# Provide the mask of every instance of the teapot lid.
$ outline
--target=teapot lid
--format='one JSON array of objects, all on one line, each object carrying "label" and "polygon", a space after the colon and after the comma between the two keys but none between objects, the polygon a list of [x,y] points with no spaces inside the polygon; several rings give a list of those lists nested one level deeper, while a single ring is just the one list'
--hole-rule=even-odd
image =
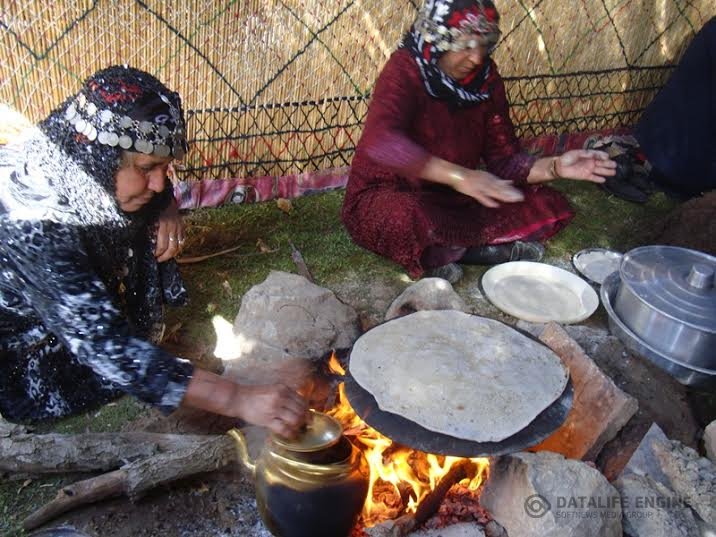
[{"label": "teapot lid", "polygon": [[634,249],[625,254],[620,267],[621,282],[627,285],[642,301],[660,313],[696,328],[710,332],[716,331],[716,287],[714,275],[716,271],[716,257],[697,251],[678,247],[666,246],[647,246]]},{"label": "teapot lid", "polygon": [[293,438],[286,438],[276,435],[272,435],[272,441],[279,446],[287,450],[297,452],[310,452],[319,451],[334,445],[342,438],[343,428],[340,422],[334,418],[326,414],[311,410],[306,424],[299,434]]}]

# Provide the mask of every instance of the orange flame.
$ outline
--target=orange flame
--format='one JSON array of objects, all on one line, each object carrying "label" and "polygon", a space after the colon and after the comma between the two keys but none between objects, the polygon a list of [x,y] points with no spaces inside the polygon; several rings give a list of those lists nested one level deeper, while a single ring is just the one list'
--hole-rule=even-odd
[{"label": "orange flame", "polygon": [[[415,512],[421,500],[437,486],[443,476],[448,473],[452,466],[463,459],[454,457],[429,454],[403,447],[393,447],[393,442],[363,422],[358,416],[348,402],[342,382],[339,386],[339,401],[328,413],[340,421],[344,429],[344,434],[352,440],[355,445],[362,449],[370,470],[369,490],[362,514],[362,518],[364,526],[371,526],[386,520],[396,518],[404,512]],[[460,483],[475,492],[480,486],[489,469],[488,459],[482,458],[471,458],[478,468],[474,476]],[[334,354],[329,361],[329,369],[336,374],[345,375],[345,371]]]}]

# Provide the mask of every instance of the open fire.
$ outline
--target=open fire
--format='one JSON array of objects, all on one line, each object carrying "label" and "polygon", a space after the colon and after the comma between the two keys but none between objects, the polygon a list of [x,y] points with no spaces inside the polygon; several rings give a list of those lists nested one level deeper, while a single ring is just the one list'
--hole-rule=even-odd
[{"label": "open fire", "polygon": [[[422,500],[437,487],[441,480],[457,463],[468,460],[474,464],[469,465],[468,477],[460,482],[461,489],[474,498],[474,504],[477,505],[478,490],[489,469],[488,459],[483,458],[465,459],[424,453],[394,444],[391,440],[367,425],[358,417],[348,402],[342,382],[339,386],[339,401],[328,413],[337,419],[342,423],[345,435],[358,447],[362,449],[370,469],[370,483],[367,497],[362,514],[362,522],[364,526],[369,527],[387,520],[392,520],[408,513],[415,513]],[[329,366],[332,372],[341,375],[345,375],[345,371],[334,354],[330,357]]]}]

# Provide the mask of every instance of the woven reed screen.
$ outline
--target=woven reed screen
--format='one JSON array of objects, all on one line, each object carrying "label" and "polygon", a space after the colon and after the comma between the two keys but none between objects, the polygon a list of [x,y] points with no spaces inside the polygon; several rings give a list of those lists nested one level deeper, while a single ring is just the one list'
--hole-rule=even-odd
[{"label": "woven reed screen", "polygon": [[[419,0],[203,0],[78,0],[72,1],[0,0],[0,98],[36,121],[78,87],[81,80],[99,68],[123,62],[153,73],[184,96],[192,145],[182,173],[187,178],[280,175],[348,165],[360,133],[372,87],[380,69],[415,15]],[[518,134],[525,136],[631,125],[668,76],[688,41],[716,11],[715,0],[496,0],[502,15],[504,38],[494,56],[506,81]]]}]

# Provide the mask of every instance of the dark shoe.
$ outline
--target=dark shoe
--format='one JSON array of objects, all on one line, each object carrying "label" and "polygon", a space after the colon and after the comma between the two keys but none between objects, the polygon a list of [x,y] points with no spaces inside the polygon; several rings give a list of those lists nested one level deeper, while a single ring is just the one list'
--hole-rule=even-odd
[{"label": "dark shoe", "polygon": [[469,248],[458,262],[463,264],[474,265],[494,265],[512,261],[522,260],[527,261],[540,261],[544,254],[544,248],[540,243],[532,242],[514,241],[516,242],[494,245],[488,245],[477,247]]},{"label": "dark shoe", "polygon": [[612,158],[617,163],[616,174],[610,177],[605,177],[606,181],[600,185],[601,188],[618,197],[634,203],[646,203],[651,192],[647,192],[648,185],[644,183],[640,185],[642,178],[635,171],[635,166],[636,162],[633,156],[627,153]]},{"label": "dark shoe", "polygon": [[538,242],[532,242],[514,241],[510,257],[510,261],[528,261],[539,262],[543,258],[545,251],[544,246]]},{"label": "dark shoe", "polygon": [[644,204],[648,199],[650,195],[629,182],[624,181],[615,176],[613,177],[607,177],[605,182],[599,185],[602,189],[619,198],[635,203]]},{"label": "dark shoe", "polygon": [[463,269],[455,263],[452,263],[439,267],[427,270],[424,275],[424,278],[432,277],[437,278],[441,278],[448,281],[449,283],[454,284],[458,282],[463,277]]}]

